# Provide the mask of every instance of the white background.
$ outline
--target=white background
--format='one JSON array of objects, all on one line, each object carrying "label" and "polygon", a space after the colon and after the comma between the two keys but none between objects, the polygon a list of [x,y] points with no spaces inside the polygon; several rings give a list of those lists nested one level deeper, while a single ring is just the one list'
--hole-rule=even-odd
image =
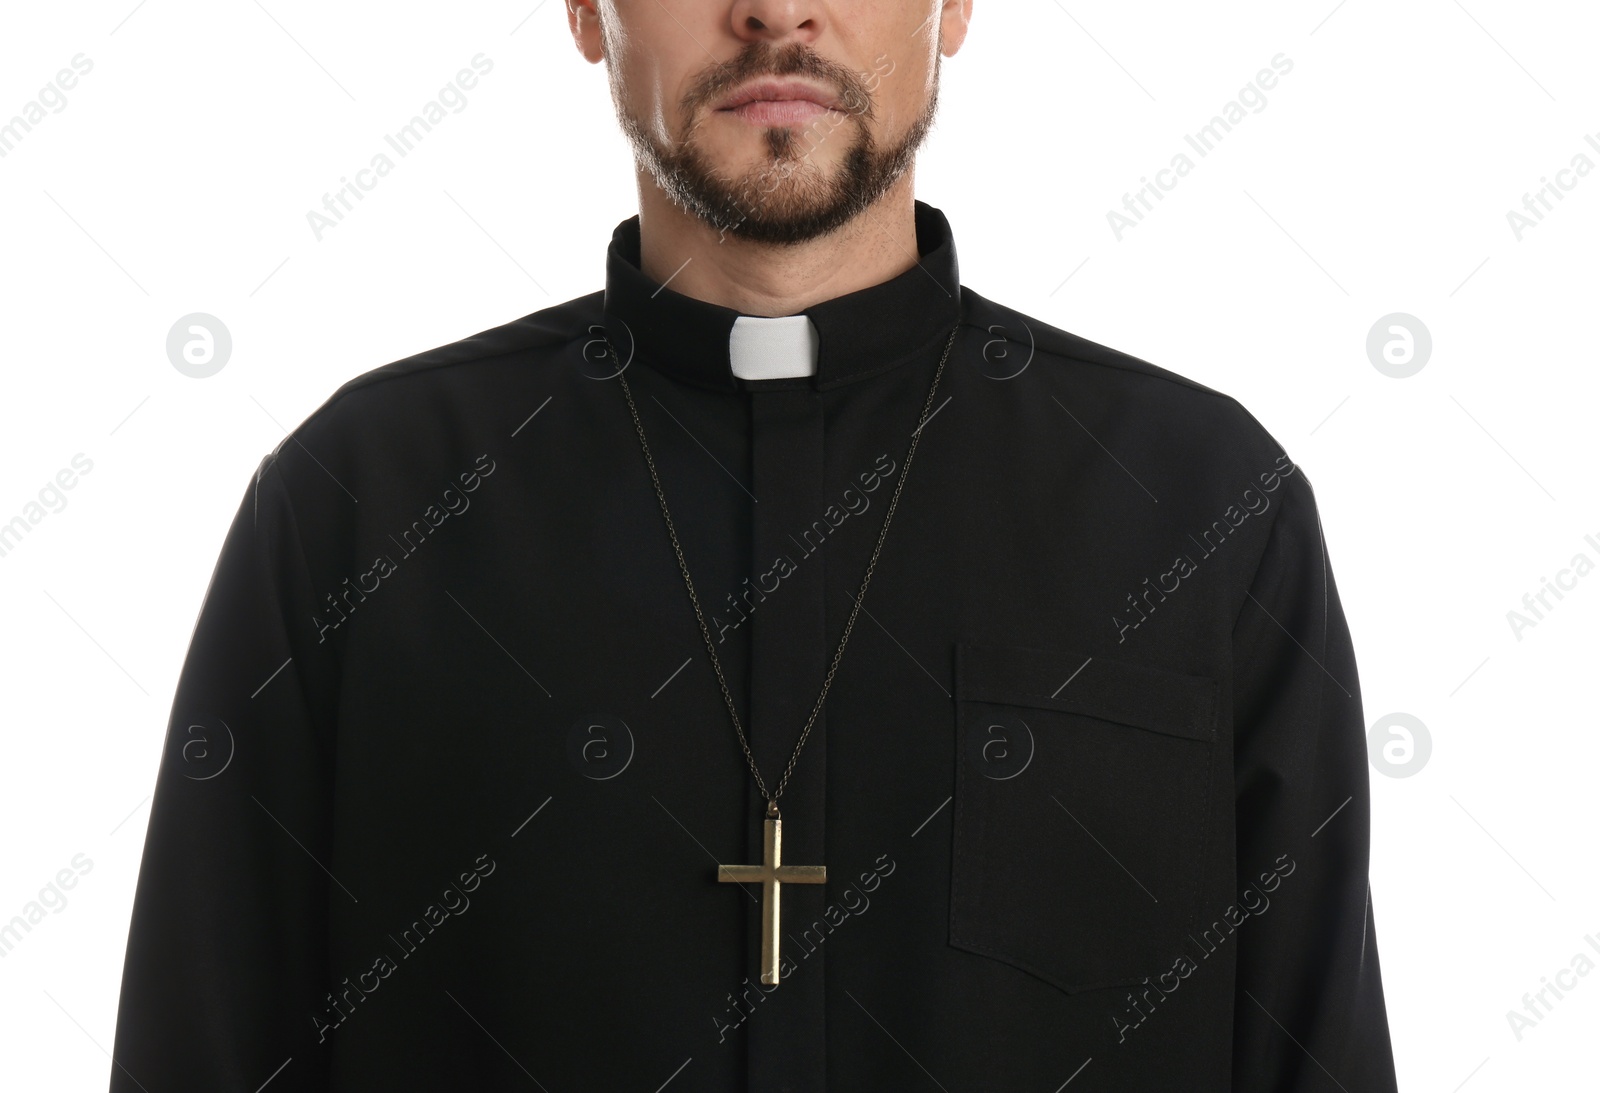
[{"label": "white background", "polygon": [[[1596,788],[1600,572],[1584,579],[1518,641],[1505,616],[1581,551],[1600,564],[1597,489],[1595,274],[1600,172],[1584,177],[1519,241],[1505,214],[1600,138],[1600,20],[1591,4],[1468,0],[1181,4],[980,0],[967,48],[944,68],[944,111],[919,167],[919,192],[952,220],[965,283],[989,297],[1237,396],[1280,441],[1315,484],[1335,573],[1355,639],[1367,721],[1406,711],[1428,726],[1432,759],[1407,779],[1373,772],[1372,893],[1401,1088],[1419,1090],[1593,1089],[1600,972],[1588,976],[1519,1042],[1505,1016],[1600,935]],[[94,68],[0,163],[0,524],[11,519],[79,452],[94,467],[0,564],[4,731],[0,772],[0,922],[17,914],[80,852],[93,863],[66,903],[0,958],[0,1087],[104,1089],[132,894],[172,690],[225,529],[261,456],[348,377],[600,287],[610,230],[633,211],[632,172],[603,80],[570,46],[561,1],[330,5],[303,0],[7,5],[0,24],[0,119],[11,116],[81,52]],[[479,52],[495,65],[454,113],[319,242],[305,217]],[[191,311],[219,316],[233,334],[233,358],[214,378],[185,378],[166,359],[167,330]],[[1386,378],[1366,358],[1368,329],[1391,312],[1414,314],[1432,331],[1433,357],[1412,379]],[[1183,144],[1280,52],[1295,66],[1209,157]],[[1196,168],[1119,242],[1105,214],[1185,149]]]}]

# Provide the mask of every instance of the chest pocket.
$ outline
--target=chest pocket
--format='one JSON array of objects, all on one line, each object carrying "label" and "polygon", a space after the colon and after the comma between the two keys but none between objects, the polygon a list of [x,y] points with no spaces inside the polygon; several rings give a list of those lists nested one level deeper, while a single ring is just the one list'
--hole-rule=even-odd
[{"label": "chest pocket", "polygon": [[958,642],[956,652],[956,777],[949,941],[955,947],[1011,964],[1070,992],[1129,984],[1170,969],[1195,918],[1207,828],[1206,803],[1216,755],[1217,681],[1140,664],[1060,650]]}]

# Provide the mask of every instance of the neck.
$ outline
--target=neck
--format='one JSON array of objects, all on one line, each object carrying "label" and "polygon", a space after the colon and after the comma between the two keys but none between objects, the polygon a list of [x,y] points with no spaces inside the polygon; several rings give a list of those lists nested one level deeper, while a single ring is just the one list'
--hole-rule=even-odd
[{"label": "neck", "polygon": [[646,276],[678,293],[754,316],[791,316],[815,304],[882,283],[908,271],[919,259],[916,238],[912,172],[908,170],[877,202],[836,231],[804,243],[789,245],[760,244],[720,232],[672,201],[646,173],[639,177],[641,269]]}]

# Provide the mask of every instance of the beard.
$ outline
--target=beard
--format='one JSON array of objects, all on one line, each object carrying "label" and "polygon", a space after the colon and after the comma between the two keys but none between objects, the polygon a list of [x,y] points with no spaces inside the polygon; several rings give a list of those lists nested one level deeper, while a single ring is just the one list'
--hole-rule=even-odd
[{"label": "beard", "polygon": [[[631,113],[619,70],[613,69],[612,91],[620,123],[639,160],[670,199],[720,233],[759,243],[793,246],[833,232],[869,209],[913,164],[916,152],[933,124],[938,98],[938,60],[929,97],[919,118],[892,144],[880,145],[867,124],[876,117],[871,90],[859,73],[822,57],[800,42],[780,49],[756,40],[729,62],[710,66],[680,102],[681,115],[689,120],[685,134],[674,146],[666,146]],[[803,131],[785,127],[766,128],[761,160],[737,176],[720,172],[697,139],[698,128],[711,104],[741,84],[759,76],[807,76],[836,89],[843,117],[827,114]],[[822,141],[839,139],[848,139],[840,164],[832,170],[823,169],[809,154]]]}]

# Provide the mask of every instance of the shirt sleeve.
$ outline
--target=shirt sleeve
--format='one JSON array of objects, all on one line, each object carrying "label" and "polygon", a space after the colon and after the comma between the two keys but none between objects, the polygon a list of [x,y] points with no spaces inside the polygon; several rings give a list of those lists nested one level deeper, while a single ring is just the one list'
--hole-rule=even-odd
[{"label": "shirt sleeve", "polygon": [[174,699],[154,791],[125,954],[110,1080],[111,1093],[254,1090],[270,1081],[273,1092],[326,1089],[326,1054],[315,1047],[319,1001],[332,987],[326,954],[328,900],[352,898],[331,875],[332,713],[337,680],[331,645],[321,643],[312,619],[316,601],[277,454],[264,458],[231,524],[202,603]]},{"label": "shirt sleeve", "polygon": [[1239,928],[1233,1047],[1234,1090],[1238,1093],[1381,1093],[1397,1089],[1368,878],[1370,822],[1367,748],[1354,649],[1333,578],[1312,487],[1298,469],[1286,480],[1264,552],[1233,631],[1237,885],[1250,919]]}]

